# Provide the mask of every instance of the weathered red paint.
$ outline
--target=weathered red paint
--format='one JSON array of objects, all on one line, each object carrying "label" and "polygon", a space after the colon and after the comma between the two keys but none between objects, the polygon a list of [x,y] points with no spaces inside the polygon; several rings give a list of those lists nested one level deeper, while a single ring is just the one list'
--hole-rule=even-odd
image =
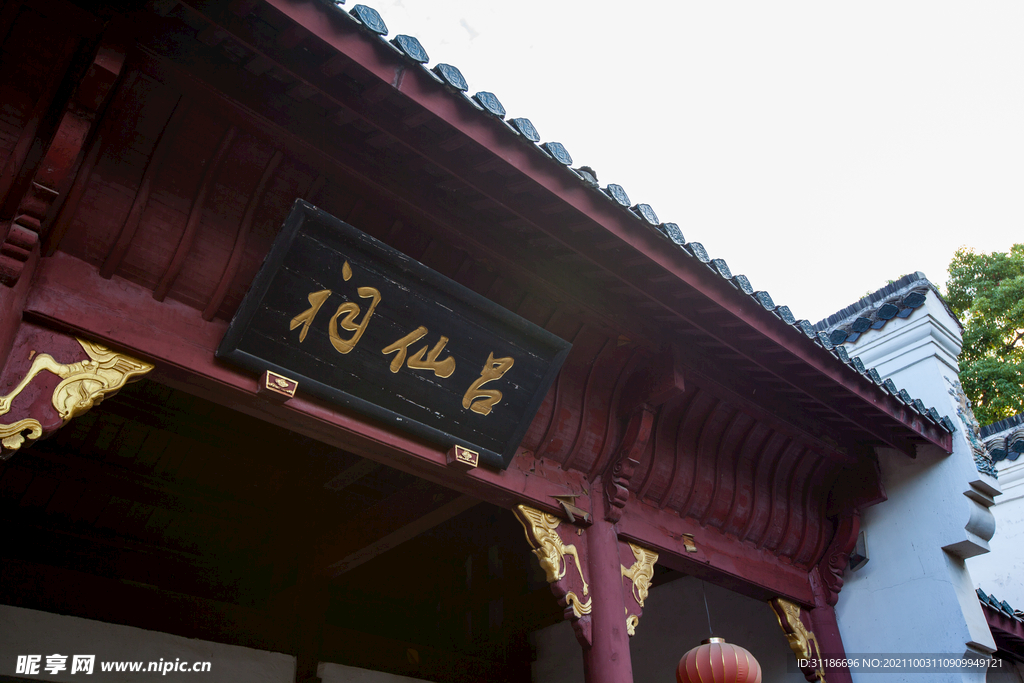
[{"label": "weathered red paint", "polygon": [[[588,564],[593,599],[591,616],[592,624],[592,646],[583,650],[585,683],[633,683],[632,668],[626,621],[626,604],[619,552],[619,542],[614,525],[606,520],[607,510],[602,496],[594,496],[595,514],[594,524],[585,530],[588,540]],[[599,479],[594,482],[595,487],[602,485]]]},{"label": "weathered red paint", "polygon": [[[766,600],[775,596],[782,596],[802,604],[810,604],[814,601],[808,571],[783,562],[769,552],[754,548],[749,544],[737,543],[734,537],[727,536],[716,529],[701,527],[695,520],[679,517],[668,511],[658,510],[646,505],[632,505],[616,526],[620,537],[659,552],[659,564],[696,576],[707,579],[754,598]],[[683,533],[691,533],[697,552],[689,552]]]},{"label": "weathered red paint", "polygon": [[[802,611],[801,618],[808,629],[814,633],[821,653],[826,659],[845,660],[846,654],[833,606],[830,601],[830,590],[813,571],[811,577],[814,594],[813,609]],[[852,683],[852,675],[847,667],[824,667],[827,680],[839,683]]]}]

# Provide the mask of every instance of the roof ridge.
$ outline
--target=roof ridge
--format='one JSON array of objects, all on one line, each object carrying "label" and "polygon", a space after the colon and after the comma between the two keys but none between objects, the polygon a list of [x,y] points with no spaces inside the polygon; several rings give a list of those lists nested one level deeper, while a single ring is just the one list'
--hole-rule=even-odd
[{"label": "roof ridge", "polygon": [[1024,412],[1001,420],[997,422],[984,426],[980,428],[980,437],[984,439],[1016,426],[1024,425]]},{"label": "roof ridge", "polygon": [[836,324],[896,293],[914,282],[923,281],[935,287],[922,271],[915,271],[887,284],[850,305],[824,318],[815,324],[815,329],[823,331]]}]

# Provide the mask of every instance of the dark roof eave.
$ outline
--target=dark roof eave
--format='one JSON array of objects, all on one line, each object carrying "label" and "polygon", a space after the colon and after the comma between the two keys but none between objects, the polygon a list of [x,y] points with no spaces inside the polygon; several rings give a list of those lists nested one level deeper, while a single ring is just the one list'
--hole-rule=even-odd
[{"label": "dark roof eave", "polygon": [[[408,62],[383,40],[375,40],[353,23],[314,3],[295,3],[285,0],[263,0],[406,99],[441,120],[535,184],[537,190],[558,198],[581,216],[702,295],[763,335],[767,342],[785,348],[828,381],[831,391],[840,388],[866,402],[864,418],[850,420],[878,438],[879,434],[870,427],[881,416],[898,439],[880,439],[905,451],[907,442],[923,439],[951,452],[952,440],[947,429],[897,400],[866,377],[851,372],[816,338],[812,339],[758,303],[710,265],[693,267],[698,262],[688,250],[667,248],[673,243],[632,211],[623,211],[600,193],[580,182],[576,173],[550,159],[531,144],[513,144],[515,132],[504,123],[482,113],[458,92],[454,96],[426,69]],[[451,154],[421,147],[415,150],[487,196],[517,212],[526,211],[503,189],[451,168]],[[610,257],[611,250],[596,250],[591,240],[574,239],[568,231],[551,233],[547,234],[619,277],[627,285],[637,287],[648,298],[658,298],[620,274],[617,260]],[[386,131],[413,148],[418,144],[410,135],[402,140],[403,131],[394,127]],[[523,218],[544,230],[544,219],[523,214]],[[827,404],[828,396],[816,397]]]}]

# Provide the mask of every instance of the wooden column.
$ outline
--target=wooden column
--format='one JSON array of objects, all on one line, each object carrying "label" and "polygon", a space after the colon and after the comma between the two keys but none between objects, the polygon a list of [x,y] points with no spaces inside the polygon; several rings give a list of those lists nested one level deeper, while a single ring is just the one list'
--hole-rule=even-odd
[{"label": "wooden column", "polygon": [[[591,615],[592,627],[592,640],[590,648],[584,648],[584,663],[585,679],[587,683],[632,683],[633,679],[626,619],[626,605],[623,586],[618,537],[613,524],[606,520],[604,507],[607,503],[603,496],[592,496],[594,507],[594,524],[586,530],[592,601]],[[600,490],[600,482],[596,480],[593,486],[595,490]]]},{"label": "wooden column", "polygon": [[[803,618],[808,627],[816,634],[818,646],[824,659],[841,660],[847,658],[834,607],[835,601],[831,598],[836,597],[827,586],[820,572],[811,571],[810,575],[814,597],[814,608],[806,611]],[[829,683],[852,683],[852,676],[848,668],[824,667],[823,672]],[[855,540],[859,527],[859,515],[856,516],[857,524],[852,534]]]}]

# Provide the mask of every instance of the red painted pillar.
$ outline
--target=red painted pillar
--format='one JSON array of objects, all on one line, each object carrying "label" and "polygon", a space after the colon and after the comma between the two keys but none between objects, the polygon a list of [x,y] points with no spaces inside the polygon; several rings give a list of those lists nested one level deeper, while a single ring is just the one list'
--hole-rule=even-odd
[{"label": "red painted pillar", "polygon": [[[836,595],[827,591],[818,572],[811,570],[810,576],[815,602],[814,608],[806,612],[806,625],[815,635],[823,660],[844,660],[846,655],[834,608],[829,602],[829,597]],[[852,675],[846,667],[826,667],[825,674],[829,683],[852,683]],[[852,536],[856,539],[856,527]]]},{"label": "red painted pillar", "polygon": [[[619,544],[614,525],[605,520],[605,501],[603,495],[593,495],[593,525],[586,530],[588,545],[588,562],[592,600],[592,646],[584,651],[584,667],[586,683],[633,683],[628,634],[626,628],[625,604],[619,554]],[[593,483],[591,491],[601,491],[602,487],[599,479]]]}]

